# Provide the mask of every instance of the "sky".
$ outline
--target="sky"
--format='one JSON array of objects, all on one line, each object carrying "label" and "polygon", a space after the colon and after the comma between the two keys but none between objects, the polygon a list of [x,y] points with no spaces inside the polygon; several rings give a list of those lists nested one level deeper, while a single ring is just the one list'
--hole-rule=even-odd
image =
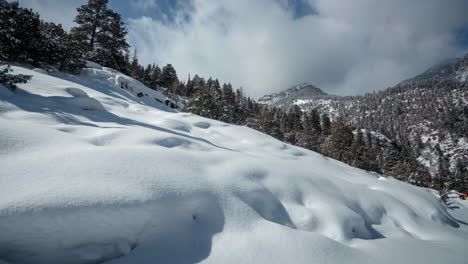
[{"label": "sky", "polygon": [[[127,38],[142,63],[173,64],[180,78],[185,81],[187,74],[218,78],[222,82],[230,82],[236,87],[242,87],[247,94],[255,98],[266,94],[283,90],[299,83],[309,82],[329,93],[341,95],[354,95],[383,89],[422,72],[432,65],[448,58],[463,56],[468,50],[468,0],[460,0],[265,0],[110,0],[109,7],[121,14],[129,31]],[[34,9],[46,20],[61,23],[66,28],[72,27],[77,7],[86,2],[85,0],[20,0],[20,5]]]}]

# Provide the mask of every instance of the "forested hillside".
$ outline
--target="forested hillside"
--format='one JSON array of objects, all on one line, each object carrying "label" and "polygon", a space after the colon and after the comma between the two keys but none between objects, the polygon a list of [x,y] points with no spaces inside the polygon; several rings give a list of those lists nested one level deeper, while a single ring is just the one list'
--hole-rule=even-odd
[{"label": "forested hillside", "polygon": [[[348,126],[348,139],[343,141],[343,135],[336,139],[349,148],[353,146],[351,132],[354,132],[354,141],[361,141],[361,132],[369,134],[364,137],[365,146],[362,151],[366,155],[358,155],[363,161],[352,161],[355,150],[346,151],[341,155],[335,157],[355,166],[380,172],[423,186],[429,186],[440,189],[458,188],[462,189],[467,188],[468,140],[468,82],[449,79],[434,78],[420,81],[405,82],[395,87],[362,96],[328,96],[316,95],[298,98],[291,100],[282,99],[283,104],[272,103],[273,106],[279,106],[283,111],[270,107],[272,112],[305,113],[327,115],[336,122],[342,122],[344,126]],[[315,144],[314,148],[333,157],[337,152],[332,144],[318,141],[319,136],[315,136]],[[378,141],[388,142],[385,144],[372,142],[372,138]],[[362,142],[354,147],[363,146]],[[458,62],[458,66],[465,65]],[[340,146],[340,150],[347,149]],[[308,119],[302,116],[303,121]],[[380,135],[375,138],[371,135]],[[303,146],[308,146],[299,142]]]}]

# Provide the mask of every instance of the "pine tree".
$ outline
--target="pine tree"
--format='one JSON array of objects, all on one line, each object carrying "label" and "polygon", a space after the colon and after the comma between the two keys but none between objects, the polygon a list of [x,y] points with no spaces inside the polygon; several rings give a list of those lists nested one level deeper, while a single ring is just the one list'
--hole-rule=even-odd
[{"label": "pine tree", "polygon": [[144,74],[141,68],[138,58],[136,49],[133,54],[133,57],[130,66],[130,76],[135,79],[137,80],[141,80],[142,79]]},{"label": "pine tree", "polygon": [[161,74],[161,69],[157,64],[154,68],[153,66],[153,70],[151,74],[151,81],[150,83],[151,87],[157,88],[157,87],[161,86],[160,80]]},{"label": "pine tree", "polygon": [[381,157],[382,157],[380,167],[382,168],[382,172],[387,175],[394,176],[399,176],[398,173],[393,172],[395,171],[397,167],[399,162],[400,157],[399,153],[397,149],[393,147],[385,147],[383,151]]},{"label": "pine tree", "polygon": [[454,174],[457,180],[454,184],[452,189],[465,192],[468,191],[468,166],[464,165],[462,161],[461,160],[457,160],[457,161]]},{"label": "pine tree", "polygon": [[151,75],[153,70],[153,66],[150,64],[148,64],[144,71],[144,77],[142,81],[144,84],[150,88],[152,88],[151,85]]},{"label": "pine tree", "polygon": [[321,119],[322,134],[325,136],[327,136],[331,134],[331,123],[330,119],[326,113],[322,114]]},{"label": "pine tree", "polygon": [[362,169],[369,170],[370,168],[369,162],[365,154],[366,154],[366,144],[364,140],[364,136],[362,130],[358,129],[354,138],[353,142],[351,146],[351,165],[354,167],[360,168]]},{"label": "pine tree", "polygon": [[107,8],[108,0],[88,0],[88,3],[78,8],[78,14],[74,20],[79,26],[72,28],[71,33],[81,44],[86,53],[86,58],[101,64],[104,66],[120,70],[126,66],[124,56],[129,46],[125,38],[127,32],[122,21],[120,15]]},{"label": "pine tree", "polygon": [[165,88],[172,89],[178,80],[176,71],[175,70],[171,64],[167,64],[167,65],[163,67],[162,72],[160,78],[160,85]]},{"label": "pine tree", "polygon": [[49,22],[41,22],[40,27],[41,40],[36,41],[38,48],[36,48],[42,52],[37,53],[37,60],[39,60],[43,66],[57,66],[60,70],[75,73],[77,73],[84,67],[85,63],[83,59],[83,53],[78,44],[62,27],[60,24],[56,24]]},{"label": "pine tree", "polygon": [[35,66],[40,66],[42,61],[39,59],[45,57],[42,48],[44,41],[41,37],[40,26],[41,22],[38,14],[33,12],[31,9],[20,8],[18,2],[9,2],[2,0],[0,3],[0,55],[2,60],[11,61],[31,63]]},{"label": "pine tree", "polygon": [[443,189],[447,189],[451,187],[452,187],[453,183],[449,181],[452,180],[453,182],[453,178],[451,177],[450,166],[448,158],[446,157],[441,149],[439,144],[436,144],[435,149],[436,152],[439,159],[439,166],[438,175],[442,180],[443,178],[442,182],[444,183]]},{"label": "pine tree", "polygon": [[317,110],[318,109],[312,109],[309,114],[307,120],[307,125],[310,126],[310,130],[314,132],[314,133],[321,134],[322,130],[321,124],[320,121],[320,116]]},{"label": "pine tree", "polygon": [[63,29],[61,25],[48,22],[41,22],[40,29],[42,37],[42,51],[40,60],[49,65],[57,65],[60,70],[76,73],[85,65],[84,61],[82,60],[83,54],[77,42]]},{"label": "pine tree", "polygon": [[351,147],[353,140],[353,136],[352,129],[348,126],[343,118],[338,118],[332,123],[330,131],[330,135],[324,144],[323,150],[324,154],[332,158],[348,163],[350,163],[351,159],[350,147]]},{"label": "pine tree", "polygon": [[237,121],[237,119],[235,111],[235,95],[233,90],[231,84],[223,84],[222,91],[222,99],[221,103],[222,111],[220,120],[224,122],[231,123],[233,123]]},{"label": "pine tree", "polygon": [[298,134],[298,140],[297,144],[302,147],[318,152],[320,151],[320,141],[321,133],[320,116],[317,110],[313,109],[304,119],[303,124],[303,128],[304,128],[303,132]]},{"label": "pine tree", "polygon": [[287,132],[298,132],[303,129],[302,124],[302,115],[303,115],[302,111],[299,106],[295,105],[294,105],[290,111],[289,110],[288,117]]}]

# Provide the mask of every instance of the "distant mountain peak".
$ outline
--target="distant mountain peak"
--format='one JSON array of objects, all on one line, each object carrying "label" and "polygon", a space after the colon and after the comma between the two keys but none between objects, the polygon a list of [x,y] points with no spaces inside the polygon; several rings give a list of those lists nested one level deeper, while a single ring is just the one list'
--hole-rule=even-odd
[{"label": "distant mountain peak", "polygon": [[318,95],[328,95],[319,88],[309,83],[305,82],[300,84],[299,84],[292,87],[285,91],[285,92],[292,91],[297,91],[306,90],[311,91],[317,94]]},{"label": "distant mountain peak", "polygon": [[300,84],[295,85],[281,92],[266,95],[262,97],[257,101],[260,103],[270,105],[280,103],[285,100],[308,97],[327,96],[328,94],[324,92],[319,88],[309,83],[305,82]]}]

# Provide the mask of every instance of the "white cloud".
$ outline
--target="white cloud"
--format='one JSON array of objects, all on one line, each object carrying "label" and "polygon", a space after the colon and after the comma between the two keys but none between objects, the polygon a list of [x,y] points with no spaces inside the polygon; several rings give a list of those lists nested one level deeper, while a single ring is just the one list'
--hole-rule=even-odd
[{"label": "white cloud", "polygon": [[[190,6],[179,9],[174,24],[145,17],[129,21],[129,41],[137,49],[142,61],[174,64],[180,76],[184,77],[189,73],[199,73],[204,76],[213,76],[245,88],[253,97],[282,89],[299,82],[308,81],[335,93],[352,94],[383,88],[416,74],[437,61],[460,52],[454,42],[455,36],[453,32],[460,27],[468,25],[468,18],[464,11],[468,10],[468,1],[462,0],[388,0],[384,1],[364,0],[309,0],[318,14],[296,20],[282,3],[270,0],[193,0]],[[184,19],[189,12],[192,20]]]}]

